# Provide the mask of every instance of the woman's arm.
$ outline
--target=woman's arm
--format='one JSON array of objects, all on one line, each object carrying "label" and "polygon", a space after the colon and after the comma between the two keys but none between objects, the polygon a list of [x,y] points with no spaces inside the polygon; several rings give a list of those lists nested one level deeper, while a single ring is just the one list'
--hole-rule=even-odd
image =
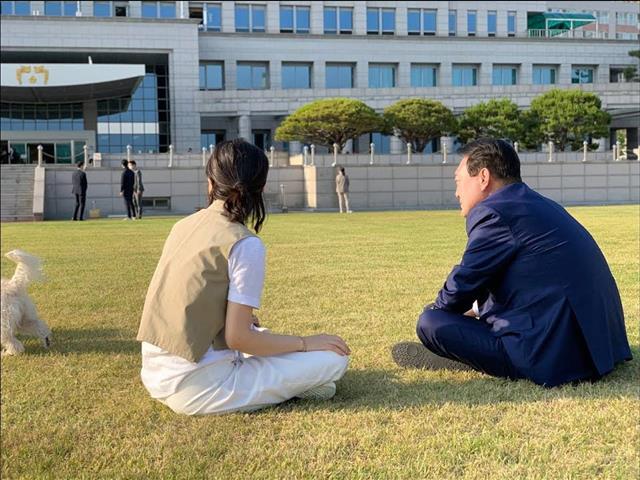
[{"label": "woman's arm", "polygon": [[258,331],[251,328],[254,321],[252,314],[253,309],[248,306],[229,301],[228,300],[225,325],[225,340],[229,348],[243,352],[251,355],[266,356],[303,351],[329,350],[343,356],[351,353],[344,340],[337,336],[324,334],[303,337],[275,334],[264,331]]}]

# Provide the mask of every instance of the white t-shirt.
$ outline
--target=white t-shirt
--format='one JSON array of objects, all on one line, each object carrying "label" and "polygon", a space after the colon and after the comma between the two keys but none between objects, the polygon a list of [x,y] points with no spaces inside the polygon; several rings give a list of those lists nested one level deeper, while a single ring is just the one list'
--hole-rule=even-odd
[{"label": "white t-shirt", "polygon": [[[231,358],[235,356],[235,350],[213,350],[211,345],[199,362],[194,363],[175,355],[147,342],[142,342],[142,362],[141,377],[143,384],[153,398],[165,398],[175,393],[179,384],[186,375],[204,366],[227,357]],[[240,240],[232,247],[228,260],[229,289],[227,299],[232,302],[249,306],[255,309],[259,309],[264,282],[265,272],[265,248],[260,238],[251,236]]]}]

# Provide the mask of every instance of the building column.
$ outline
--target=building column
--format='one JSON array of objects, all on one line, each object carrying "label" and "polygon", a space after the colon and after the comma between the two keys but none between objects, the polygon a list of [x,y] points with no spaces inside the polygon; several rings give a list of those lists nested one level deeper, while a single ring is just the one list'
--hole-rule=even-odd
[{"label": "building column", "polygon": [[479,72],[478,85],[485,86],[492,85],[493,66],[491,62],[484,62],[480,64]]},{"label": "building column", "polygon": [[229,32],[235,32],[235,9],[234,2],[221,2],[221,20],[222,24],[221,28],[222,32],[228,33]]},{"label": "building column", "polygon": [[368,82],[368,71],[369,67],[367,61],[358,60],[356,66],[355,79],[355,83],[354,87],[360,89],[367,88],[369,87]]},{"label": "building column", "polygon": [[520,66],[518,80],[518,84],[525,85],[533,85],[533,67],[532,63],[522,63]]},{"label": "building column", "polygon": [[316,60],[312,65],[312,77],[311,81],[313,89],[322,89],[326,88],[326,65],[324,61]]},{"label": "building column", "polygon": [[395,21],[396,19],[395,31],[395,35],[400,36],[408,36],[407,12],[407,8],[402,4],[406,2],[398,2],[396,9],[396,14]]},{"label": "building column", "polygon": [[241,114],[238,118],[238,133],[240,138],[244,138],[247,142],[253,143],[252,133],[251,126],[251,119],[249,114]]},{"label": "building column", "polygon": [[609,83],[610,75],[610,64],[600,63],[596,68],[594,83],[598,83],[603,84]]},{"label": "building column", "polygon": [[317,2],[313,1],[315,2],[311,2],[310,9],[310,33],[313,34],[322,35],[324,32],[324,11],[323,2]]},{"label": "building column", "polygon": [[439,36],[447,37],[449,33],[449,26],[448,17],[449,9],[441,7],[437,8],[436,19],[436,35]]},{"label": "building column", "polygon": [[571,74],[572,66],[569,62],[569,64],[560,64],[558,67],[559,72],[558,73],[558,84],[563,85],[571,85]]},{"label": "building column", "polygon": [[411,87],[411,66],[410,62],[399,62],[398,65],[397,87]]},{"label": "building column", "polygon": [[442,62],[439,66],[438,73],[437,86],[451,86],[453,82],[452,81],[452,62]]},{"label": "building column", "polygon": [[[265,24],[265,31],[268,33],[280,33],[279,12],[279,1],[266,1]],[[229,3],[233,4],[236,2],[221,2],[224,3]]]},{"label": "building column", "polygon": [[402,154],[404,150],[403,146],[404,148],[403,142],[401,138],[393,134],[390,138],[390,153],[393,154]]}]

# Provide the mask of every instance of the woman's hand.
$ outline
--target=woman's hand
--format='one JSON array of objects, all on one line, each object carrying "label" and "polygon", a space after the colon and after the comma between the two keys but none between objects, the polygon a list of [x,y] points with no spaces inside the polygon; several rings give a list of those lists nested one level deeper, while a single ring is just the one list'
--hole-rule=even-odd
[{"label": "woman's hand", "polygon": [[306,347],[306,351],[322,351],[327,350],[332,351],[342,356],[350,355],[350,350],[345,341],[341,337],[334,335],[321,334],[317,335],[314,335],[303,337]]}]

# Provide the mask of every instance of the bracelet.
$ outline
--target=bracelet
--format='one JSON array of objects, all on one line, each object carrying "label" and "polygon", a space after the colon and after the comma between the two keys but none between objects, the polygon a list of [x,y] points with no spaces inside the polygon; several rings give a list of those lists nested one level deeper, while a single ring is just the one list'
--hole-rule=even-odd
[{"label": "bracelet", "polygon": [[303,352],[307,352],[307,345],[305,340],[304,337],[301,336],[299,337],[302,343],[302,350]]}]

